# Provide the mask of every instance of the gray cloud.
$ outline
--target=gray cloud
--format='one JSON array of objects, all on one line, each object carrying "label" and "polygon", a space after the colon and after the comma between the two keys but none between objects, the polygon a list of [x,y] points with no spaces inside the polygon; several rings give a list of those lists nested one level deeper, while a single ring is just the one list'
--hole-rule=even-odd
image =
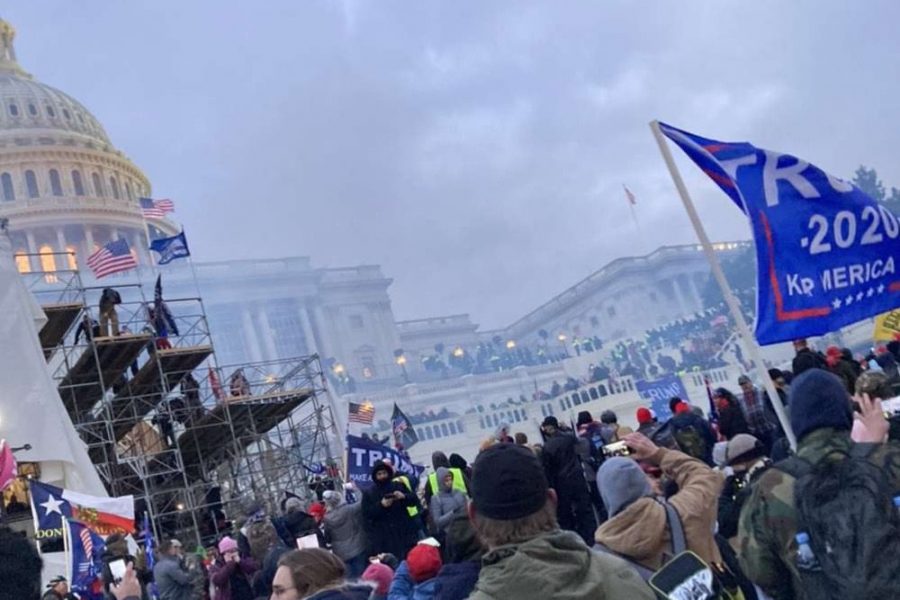
[{"label": "gray cloud", "polygon": [[[894,76],[900,45],[892,29],[900,11],[894,3],[782,2],[653,3],[639,2],[308,2],[74,3],[58,1],[17,5],[4,16],[17,25],[19,58],[35,75],[81,99],[105,124],[112,139],[147,172],[158,195],[174,198],[199,260],[310,254],[319,266],[380,263],[394,280],[393,299],[399,319],[467,311],[485,327],[504,325],[616,257],[695,240],[646,125],[657,117],[710,137],[740,139],[798,154],[843,177],[862,162],[876,167],[887,182],[900,186],[900,167],[893,158],[898,121],[893,101],[899,84]],[[739,213],[685,161],[680,162],[714,239],[745,237],[749,232]],[[624,182],[637,194],[641,236],[637,235],[621,187]]]}]

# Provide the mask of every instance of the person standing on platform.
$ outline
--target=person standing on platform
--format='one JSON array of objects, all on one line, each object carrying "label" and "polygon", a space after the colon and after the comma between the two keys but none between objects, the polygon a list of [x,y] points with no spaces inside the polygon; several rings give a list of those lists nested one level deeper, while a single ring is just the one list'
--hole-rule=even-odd
[{"label": "person standing on platform", "polygon": [[[116,336],[120,335],[119,326],[119,321],[116,306],[122,303],[120,294],[112,288],[104,288],[99,302],[100,324],[100,330],[101,336]],[[108,330],[111,325],[111,332]]]}]

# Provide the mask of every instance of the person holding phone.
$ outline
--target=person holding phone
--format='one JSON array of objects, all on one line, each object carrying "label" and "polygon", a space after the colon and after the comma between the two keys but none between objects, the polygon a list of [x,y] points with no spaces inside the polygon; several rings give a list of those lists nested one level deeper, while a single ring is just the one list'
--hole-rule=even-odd
[{"label": "person holding phone", "polygon": [[371,474],[373,485],[364,494],[362,507],[365,529],[370,547],[369,555],[388,553],[404,557],[417,541],[417,530],[416,523],[407,511],[407,507],[414,505],[417,501],[412,491],[401,484],[392,480],[392,470],[383,461],[376,461]]},{"label": "person holding phone", "polygon": [[259,569],[252,557],[241,558],[237,542],[231,537],[226,536],[217,544],[220,556],[211,569],[211,580],[216,590],[212,600],[253,600],[256,596],[251,585],[252,577]]}]

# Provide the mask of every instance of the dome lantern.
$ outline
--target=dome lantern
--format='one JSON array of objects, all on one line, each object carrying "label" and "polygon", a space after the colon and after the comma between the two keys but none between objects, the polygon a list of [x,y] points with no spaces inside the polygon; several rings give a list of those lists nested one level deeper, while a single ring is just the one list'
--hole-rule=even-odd
[{"label": "dome lantern", "polygon": [[0,72],[9,72],[14,73],[20,76],[29,77],[31,76],[21,68],[17,61],[14,45],[15,29],[6,21],[0,18]]}]

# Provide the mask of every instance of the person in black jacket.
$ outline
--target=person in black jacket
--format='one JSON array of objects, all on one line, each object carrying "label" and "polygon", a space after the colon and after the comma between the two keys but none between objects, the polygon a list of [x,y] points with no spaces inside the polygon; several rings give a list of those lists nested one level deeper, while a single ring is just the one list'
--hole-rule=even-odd
[{"label": "person in black jacket", "polygon": [[810,349],[806,339],[797,339],[793,343],[796,354],[792,362],[792,373],[795,378],[805,371],[811,369],[817,369],[828,370],[827,364],[824,356]]},{"label": "person in black jacket", "polygon": [[557,418],[548,415],[540,427],[546,439],[541,457],[543,466],[551,488],[555,490],[558,498],[557,517],[560,527],[578,533],[587,544],[592,544],[594,532],[597,526],[583,469],[578,457],[577,448],[578,439],[572,431],[561,431]]},{"label": "person in black jacket", "polygon": [[[122,303],[121,297],[117,291],[112,288],[104,288],[99,302],[100,324],[101,335],[105,336],[108,335],[116,336],[120,335],[118,314],[115,306]],[[111,326],[111,333],[109,329]]]},{"label": "person in black jacket", "polygon": [[718,413],[718,420],[719,432],[726,440],[730,440],[736,435],[742,433],[750,434],[750,430],[737,397],[731,392],[725,388],[717,388],[713,395]]},{"label": "person in black jacket", "polygon": [[417,500],[413,492],[401,484],[392,480],[393,472],[383,461],[377,461],[372,470],[371,475],[373,482],[372,486],[364,492],[362,508],[365,530],[368,537],[370,548],[369,556],[373,556],[382,553],[389,553],[398,556],[406,556],[410,549],[417,544],[416,524],[407,511],[407,507],[416,505]]}]

